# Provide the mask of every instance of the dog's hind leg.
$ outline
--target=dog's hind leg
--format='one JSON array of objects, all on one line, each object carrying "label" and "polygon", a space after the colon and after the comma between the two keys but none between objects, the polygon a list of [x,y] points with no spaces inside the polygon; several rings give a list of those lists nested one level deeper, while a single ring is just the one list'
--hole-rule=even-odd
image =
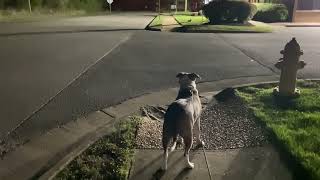
[{"label": "dog's hind leg", "polygon": [[171,139],[164,131],[163,134],[164,132],[162,142],[164,151],[163,158],[163,164],[162,168],[163,170],[167,170],[168,156],[168,146],[170,142],[170,138]]},{"label": "dog's hind leg", "polygon": [[200,118],[199,116],[195,123],[194,131],[197,143],[197,145],[204,146],[205,144],[201,139],[200,134],[201,130],[200,132]]},{"label": "dog's hind leg", "polygon": [[192,132],[190,134],[184,137],[183,137],[185,145],[185,151],[184,155],[185,155],[188,168],[189,168],[193,169],[194,167],[194,163],[190,162],[189,153],[192,146],[193,141],[193,137]]},{"label": "dog's hind leg", "polygon": [[168,148],[164,150],[163,159],[163,164],[162,168],[163,170],[167,170],[168,156]]},{"label": "dog's hind leg", "polygon": [[170,152],[174,151],[175,149],[176,148],[178,135],[176,135],[175,137],[174,135],[173,142],[173,143],[170,149]]}]

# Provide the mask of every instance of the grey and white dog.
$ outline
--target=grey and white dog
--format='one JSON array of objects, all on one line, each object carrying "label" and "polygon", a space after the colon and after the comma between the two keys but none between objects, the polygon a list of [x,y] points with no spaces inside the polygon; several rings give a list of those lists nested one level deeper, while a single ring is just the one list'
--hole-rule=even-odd
[{"label": "grey and white dog", "polygon": [[164,119],[162,141],[164,152],[164,160],[162,169],[165,170],[167,169],[168,155],[168,147],[171,141],[173,141],[173,145],[170,149],[170,152],[174,150],[176,146],[178,136],[181,136],[183,140],[185,145],[185,149],[184,156],[186,156],[187,167],[194,168],[194,163],[191,163],[189,157],[189,152],[192,146],[194,133],[198,144],[203,145],[205,144],[200,138],[200,116],[202,108],[201,103],[196,85],[196,79],[200,78],[199,74],[182,72],[176,76],[179,80],[180,87],[178,95],[175,101],[171,104],[169,106],[165,114]]}]

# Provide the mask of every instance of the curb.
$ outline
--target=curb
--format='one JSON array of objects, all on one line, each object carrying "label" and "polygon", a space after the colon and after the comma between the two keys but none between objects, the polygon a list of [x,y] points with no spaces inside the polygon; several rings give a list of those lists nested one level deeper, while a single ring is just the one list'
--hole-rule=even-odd
[{"label": "curb", "polygon": [[[17,179],[28,179],[33,178],[46,179],[50,179],[78,155],[86,149],[93,143],[101,137],[111,132],[116,121],[122,118],[136,113],[141,108],[139,107],[152,104],[155,105],[168,104],[175,98],[178,88],[172,88],[165,90],[151,93],[131,99],[115,106],[91,113],[87,117],[78,119],[77,121],[71,122],[59,128],[56,128],[51,130],[42,136],[33,139],[29,142],[19,147],[14,151],[6,155],[0,162],[0,179],[8,179],[12,180]],[[280,77],[276,75],[270,76],[248,77],[241,77],[233,79],[228,79],[211,82],[199,82],[198,87],[199,91],[203,93],[208,92],[219,91],[228,87],[235,87],[251,85],[263,83],[277,82]]]},{"label": "curb", "polygon": [[320,27],[320,24],[316,24],[318,25],[314,24],[314,25],[310,24],[302,25],[303,24],[299,25],[293,25],[287,24],[289,25],[285,25],[285,27]]}]

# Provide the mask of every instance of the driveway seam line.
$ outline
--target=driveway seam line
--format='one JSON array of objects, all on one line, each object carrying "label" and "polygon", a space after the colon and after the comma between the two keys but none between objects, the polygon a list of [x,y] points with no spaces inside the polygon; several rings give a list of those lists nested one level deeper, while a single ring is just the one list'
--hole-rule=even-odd
[{"label": "driveway seam line", "polygon": [[264,64],[252,56],[243,49],[239,47],[233,43],[228,41],[222,36],[218,34],[215,35],[226,43],[233,47],[234,48],[238,49],[241,53],[248,57],[252,60],[254,61],[263,67],[270,70],[272,72],[277,75],[278,75],[280,74],[275,71],[275,70],[268,66]]},{"label": "driveway seam line", "polygon": [[114,115],[105,111],[106,110],[102,109],[100,111],[109,116],[112,118],[116,118],[116,115]]}]

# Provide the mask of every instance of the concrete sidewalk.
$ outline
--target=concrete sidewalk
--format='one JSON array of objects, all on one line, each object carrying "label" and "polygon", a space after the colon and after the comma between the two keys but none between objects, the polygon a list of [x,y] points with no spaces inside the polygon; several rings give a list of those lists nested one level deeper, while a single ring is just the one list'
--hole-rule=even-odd
[{"label": "concrete sidewalk", "polygon": [[[181,179],[198,180],[268,180],[288,180],[293,178],[290,172],[283,164],[280,160],[279,154],[276,151],[272,145],[266,145],[261,147],[238,149],[230,149],[223,151],[206,151],[205,153],[201,150],[192,151],[190,154],[191,161],[195,163],[195,169],[186,169],[185,158],[183,155],[183,151],[179,150],[173,152],[169,155],[168,170],[165,172],[160,169],[162,162],[162,150],[136,150],[135,161],[130,172],[130,180],[145,180],[154,179],[177,180]],[[205,154],[208,160],[206,162]]]},{"label": "concrete sidewalk", "polygon": [[181,27],[174,17],[170,15],[171,16],[162,16],[163,20],[162,21],[162,26],[161,30],[164,31],[170,32],[173,28]]},{"label": "concrete sidewalk", "polygon": [[280,23],[282,22],[278,23],[270,23],[271,25],[278,26],[293,27],[320,27],[320,22],[291,22],[293,23],[287,22]]}]

